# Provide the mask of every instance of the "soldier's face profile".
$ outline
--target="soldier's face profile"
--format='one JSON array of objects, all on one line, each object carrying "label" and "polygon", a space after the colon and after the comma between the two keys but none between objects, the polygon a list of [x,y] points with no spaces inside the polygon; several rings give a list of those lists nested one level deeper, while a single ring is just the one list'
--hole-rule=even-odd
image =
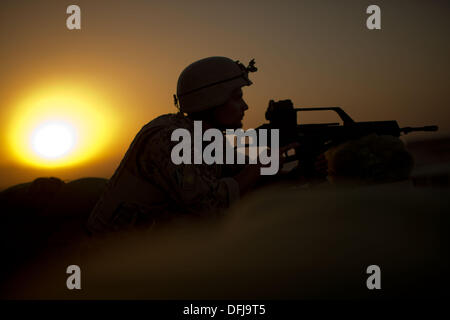
[{"label": "soldier's face profile", "polygon": [[245,110],[249,109],[247,105],[243,98],[243,93],[241,88],[236,88],[232,93],[230,97],[227,102],[223,105],[218,107],[215,111],[214,115],[215,121],[221,129],[234,129],[241,128]]}]

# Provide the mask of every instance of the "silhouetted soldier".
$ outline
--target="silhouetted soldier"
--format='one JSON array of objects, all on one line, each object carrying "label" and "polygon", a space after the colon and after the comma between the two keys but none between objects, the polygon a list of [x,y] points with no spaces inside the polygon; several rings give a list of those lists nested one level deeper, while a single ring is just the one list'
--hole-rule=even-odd
[{"label": "silhouetted soldier", "polygon": [[171,150],[177,144],[171,141],[172,132],[178,128],[186,128],[193,136],[194,120],[201,120],[203,128],[234,129],[242,127],[242,120],[248,107],[243,98],[242,87],[252,84],[247,73],[256,71],[253,60],[247,67],[240,63],[224,57],[209,57],[190,64],[179,76],[175,103],[179,108],[180,113],[163,115],[153,120],[143,127],[135,138],[118,168],[110,180],[108,187],[92,212],[88,222],[88,227],[92,232],[115,229],[136,225],[148,225],[184,214],[191,216],[211,215],[231,205],[257,181],[260,175],[260,165],[239,166],[216,164],[185,164],[175,165],[171,160]]}]

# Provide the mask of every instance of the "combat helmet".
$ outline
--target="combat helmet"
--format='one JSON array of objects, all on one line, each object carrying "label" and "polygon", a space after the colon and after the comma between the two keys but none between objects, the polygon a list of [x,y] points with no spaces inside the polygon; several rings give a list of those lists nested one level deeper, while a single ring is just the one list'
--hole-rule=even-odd
[{"label": "combat helmet", "polygon": [[182,113],[192,113],[206,110],[224,104],[229,98],[234,89],[244,86],[248,86],[252,84],[248,77],[248,73],[258,71],[254,65],[255,61],[251,60],[247,68],[241,63],[226,57],[215,56],[202,59],[191,64],[182,71],[179,77],[177,85],[177,93],[174,97],[175,104]]}]

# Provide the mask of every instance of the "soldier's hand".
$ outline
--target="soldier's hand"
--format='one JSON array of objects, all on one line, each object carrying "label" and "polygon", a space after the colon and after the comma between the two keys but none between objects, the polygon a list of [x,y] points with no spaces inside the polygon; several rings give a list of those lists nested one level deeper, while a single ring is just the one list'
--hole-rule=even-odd
[{"label": "soldier's hand", "polygon": [[280,168],[282,167],[285,162],[287,157],[289,156],[288,153],[289,150],[299,148],[300,146],[301,145],[297,142],[295,142],[282,147],[279,150],[279,164]]}]

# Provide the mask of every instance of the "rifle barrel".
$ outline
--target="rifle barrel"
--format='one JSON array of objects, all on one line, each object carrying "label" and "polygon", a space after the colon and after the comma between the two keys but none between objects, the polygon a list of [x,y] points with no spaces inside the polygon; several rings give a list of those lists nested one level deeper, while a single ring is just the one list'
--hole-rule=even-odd
[{"label": "rifle barrel", "polygon": [[407,127],[400,129],[400,131],[406,134],[411,133],[409,132],[420,131],[438,131],[438,126],[434,125],[430,126],[416,127]]}]

